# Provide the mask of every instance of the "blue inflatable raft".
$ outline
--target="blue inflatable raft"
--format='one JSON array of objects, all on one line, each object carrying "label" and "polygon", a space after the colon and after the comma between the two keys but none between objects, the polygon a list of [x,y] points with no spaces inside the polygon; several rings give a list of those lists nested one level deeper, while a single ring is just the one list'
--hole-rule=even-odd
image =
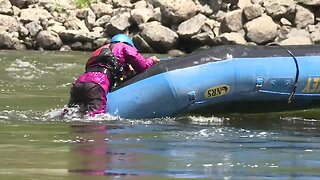
[{"label": "blue inflatable raft", "polygon": [[245,46],[233,45],[231,46],[219,46],[206,50],[200,51],[181,57],[169,60],[162,61],[143,73],[136,76],[115,89],[107,95],[107,113],[125,118],[148,118],[169,117],[194,114],[207,115],[212,115],[220,113],[239,112],[265,112],[291,110],[303,109],[313,107],[320,105],[320,46]]}]

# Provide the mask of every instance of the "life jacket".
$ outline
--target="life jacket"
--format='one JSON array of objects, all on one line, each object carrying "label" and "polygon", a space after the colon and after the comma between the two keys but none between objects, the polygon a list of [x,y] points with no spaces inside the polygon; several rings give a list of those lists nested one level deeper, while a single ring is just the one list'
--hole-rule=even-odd
[{"label": "life jacket", "polygon": [[111,45],[106,45],[101,48],[100,52],[96,53],[97,52],[93,52],[94,56],[90,57],[86,64],[85,71],[86,72],[101,72],[107,75],[110,81],[111,81],[110,86],[112,87],[116,87],[121,81],[124,76],[124,68],[120,63],[120,62],[119,58],[114,55],[112,51],[113,45],[114,44],[109,44]]}]

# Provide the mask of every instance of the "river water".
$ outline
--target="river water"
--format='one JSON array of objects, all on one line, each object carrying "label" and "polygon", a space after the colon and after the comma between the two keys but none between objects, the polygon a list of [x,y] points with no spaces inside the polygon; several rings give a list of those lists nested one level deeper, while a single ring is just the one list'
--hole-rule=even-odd
[{"label": "river water", "polygon": [[88,54],[83,52],[0,51],[0,179],[12,180],[23,179],[52,179],[56,180],[75,179],[172,179],[176,178],[225,179],[320,179],[320,109],[315,109],[291,112],[259,114],[228,114],[205,117],[201,116],[192,116],[157,119],[131,120],[105,115],[94,119],[82,118],[73,118],[59,119],[58,115],[68,100],[70,84],[82,70]]}]

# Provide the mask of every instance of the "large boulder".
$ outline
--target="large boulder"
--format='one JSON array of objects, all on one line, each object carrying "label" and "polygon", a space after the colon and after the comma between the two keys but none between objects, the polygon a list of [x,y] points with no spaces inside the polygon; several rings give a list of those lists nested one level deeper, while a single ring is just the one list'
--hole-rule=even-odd
[{"label": "large boulder", "polygon": [[19,42],[18,39],[11,34],[5,31],[1,31],[0,29],[0,48],[7,49],[15,49],[15,45]]},{"label": "large boulder", "polygon": [[270,4],[265,7],[266,14],[273,18],[273,19],[277,19],[277,20],[282,18],[286,16],[288,9],[285,5],[277,4],[279,3],[273,3],[275,4]]},{"label": "large boulder", "polygon": [[113,12],[113,8],[111,4],[107,4],[99,2],[100,3],[94,3],[90,5],[92,6],[90,6],[92,10],[96,16],[98,18],[99,18],[105,15],[112,15]]},{"label": "large boulder", "polygon": [[180,37],[185,38],[189,38],[196,34],[200,32],[201,28],[205,23],[207,18],[203,14],[199,14],[191,18],[190,19],[183,22],[178,26],[178,30],[177,32]]},{"label": "large boulder", "polygon": [[19,29],[19,22],[14,17],[6,15],[1,15],[0,13],[0,31],[3,30],[3,31],[12,32],[17,32]]},{"label": "large boulder", "polygon": [[296,14],[294,22],[297,28],[301,28],[302,29],[310,25],[315,23],[315,17],[313,13],[308,9],[302,6],[298,5],[297,4],[296,10]]},{"label": "large boulder", "polygon": [[63,30],[65,31],[60,31],[59,33],[59,37],[61,38],[64,43],[70,44],[70,43],[75,41],[74,38],[77,34],[79,34],[81,30]]},{"label": "large boulder", "polygon": [[131,17],[134,22],[139,25],[147,22],[150,20],[153,14],[153,9],[149,8],[136,8],[138,9],[133,9],[131,12]]},{"label": "large boulder", "polygon": [[35,37],[38,33],[39,32],[44,29],[42,27],[40,24],[41,23],[37,21],[33,21],[33,22],[28,23],[24,26],[28,29],[29,34],[31,37]]},{"label": "large boulder", "polygon": [[246,20],[249,21],[256,18],[261,16],[263,14],[263,10],[261,6],[256,4],[248,6],[243,9],[243,14]]},{"label": "large boulder", "polygon": [[54,18],[53,17],[47,10],[39,8],[29,8],[27,9],[22,9],[20,15],[20,21],[24,23],[28,23],[34,21],[40,21],[46,20]]},{"label": "large boulder", "polygon": [[106,32],[109,34],[107,35],[114,36],[115,34],[122,33],[127,33],[128,29],[131,25],[130,17],[131,17],[129,12],[124,12],[126,13],[118,14],[116,15],[111,18],[109,23],[106,26]]},{"label": "large boulder", "polygon": [[252,5],[252,4],[251,0],[239,0],[238,4],[237,5],[240,9],[244,9],[244,8]]},{"label": "large boulder", "polygon": [[244,25],[244,29],[246,33],[246,37],[248,40],[258,44],[264,44],[269,42],[273,40],[277,35],[278,25],[275,23],[274,22],[271,17],[266,15],[262,15],[261,17],[254,19],[253,20],[248,22]]},{"label": "large boulder", "polygon": [[196,4],[191,0],[150,0],[150,3],[155,7],[160,7],[162,12],[165,17],[164,20],[168,21],[170,24],[170,22],[175,23],[179,23],[188,19],[192,17],[196,14],[198,9],[197,8]]},{"label": "large boulder", "polygon": [[140,25],[141,30],[142,28],[141,36],[153,49],[157,50],[157,52],[161,53],[165,53],[171,49],[174,48],[177,43],[178,39],[178,37],[177,33],[166,27],[157,22],[153,22],[147,23]]},{"label": "large boulder", "polygon": [[13,14],[13,8],[10,2],[11,1],[3,0],[1,1],[0,2],[0,14],[14,15]]},{"label": "large boulder", "polygon": [[320,0],[296,0],[297,2],[305,5],[318,6],[320,6]]},{"label": "large boulder", "polygon": [[37,0],[9,0],[11,4],[20,8],[27,8],[29,4],[30,5],[36,3]]},{"label": "large boulder", "polygon": [[309,45],[313,44],[312,40],[308,37],[304,37],[300,36],[301,37],[292,37],[284,40],[279,43],[281,45]]},{"label": "large boulder", "polygon": [[62,41],[57,33],[56,33],[52,31],[44,30],[45,31],[40,31],[37,36],[36,39],[37,45],[38,43],[39,48],[42,48],[46,50],[59,50],[62,45]]},{"label": "large boulder", "polygon": [[227,32],[236,32],[242,29],[243,25],[243,19],[242,10],[236,10],[228,13],[226,15],[223,19],[221,23],[220,30],[220,32],[221,34]]}]

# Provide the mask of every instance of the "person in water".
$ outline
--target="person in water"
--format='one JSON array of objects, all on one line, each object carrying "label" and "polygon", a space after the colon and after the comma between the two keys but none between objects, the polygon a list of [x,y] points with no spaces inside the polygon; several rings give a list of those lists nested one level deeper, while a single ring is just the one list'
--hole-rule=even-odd
[{"label": "person in water", "polygon": [[125,34],[119,34],[112,37],[111,42],[99,48],[92,53],[86,64],[84,73],[80,75],[71,88],[70,93],[70,99],[67,107],[72,107],[79,106],[79,113],[83,115],[88,114],[92,116],[106,112],[107,99],[106,95],[112,87],[116,87],[120,83],[132,77],[132,74],[139,74],[152,66],[160,60],[154,56],[147,58],[140,54],[130,37]]}]

